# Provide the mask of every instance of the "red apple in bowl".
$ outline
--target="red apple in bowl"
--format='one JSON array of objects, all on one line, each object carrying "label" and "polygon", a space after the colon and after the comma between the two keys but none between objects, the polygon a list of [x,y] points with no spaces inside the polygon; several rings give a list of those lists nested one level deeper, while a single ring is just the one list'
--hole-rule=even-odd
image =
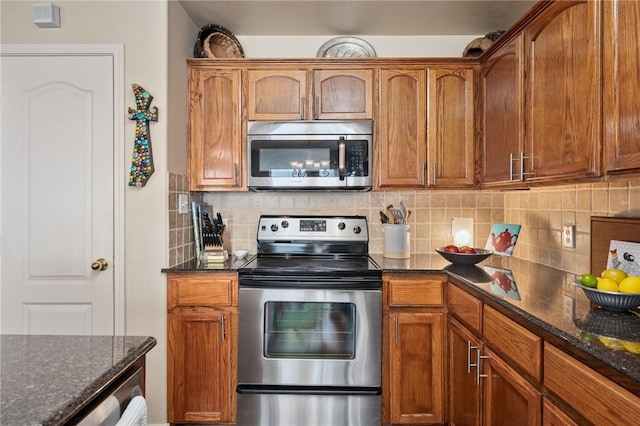
[{"label": "red apple in bowl", "polygon": [[443,250],[448,253],[460,253],[460,249],[455,245],[448,245],[444,247]]}]

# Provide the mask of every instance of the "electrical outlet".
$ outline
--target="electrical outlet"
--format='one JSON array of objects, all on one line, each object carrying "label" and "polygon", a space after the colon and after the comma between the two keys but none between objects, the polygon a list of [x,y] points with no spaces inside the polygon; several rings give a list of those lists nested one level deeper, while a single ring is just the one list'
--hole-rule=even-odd
[{"label": "electrical outlet", "polygon": [[189,205],[188,207],[189,199],[187,194],[178,194],[178,210],[179,214],[187,214],[189,210]]},{"label": "electrical outlet", "polygon": [[572,297],[565,295],[563,297],[563,310],[564,318],[568,319],[569,320],[573,320],[574,314],[575,301]]},{"label": "electrical outlet", "polygon": [[562,246],[566,248],[575,248],[575,226],[573,225],[565,225],[563,226],[562,235]]}]

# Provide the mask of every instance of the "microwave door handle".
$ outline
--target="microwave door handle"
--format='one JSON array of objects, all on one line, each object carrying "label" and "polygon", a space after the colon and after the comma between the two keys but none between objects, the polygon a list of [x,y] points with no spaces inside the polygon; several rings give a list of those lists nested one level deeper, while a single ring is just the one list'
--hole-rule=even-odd
[{"label": "microwave door handle", "polygon": [[344,182],[346,174],[346,159],[345,161],[346,154],[346,142],[344,136],[340,136],[339,143],[339,165],[338,163],[339,170],[339,180]]}]

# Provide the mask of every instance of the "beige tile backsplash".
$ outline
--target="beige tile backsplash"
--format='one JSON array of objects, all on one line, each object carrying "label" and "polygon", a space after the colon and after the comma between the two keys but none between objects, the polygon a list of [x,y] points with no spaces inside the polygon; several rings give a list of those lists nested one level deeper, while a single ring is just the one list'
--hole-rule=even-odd
[{"label": "beige tile backsplash", "polygon": [[[591,183],[535,188],[524,191],[472,191],[449,190],[349,193],[229,192],[190,193],[190,200],[199,199],[211,205],[227,219],[232,249],[247,249],[253,253],[256,249],[256,226],[260,214],[280,214],[365,215],[369,219],[370,251],[376,253],[383,252],[383,235],[378,212],[389,204],[397,205],[402,200],[413,213],[409,221],[411,228],[411,253],[432,253],[435,248],[452,242],[451,231],[451,219],[455,217],[474,218],[474,245],[484,247],[492,222],[519,223],[523,225],[514,256],[575,273],[582,273],[589,269],[590,233],[590,215],[640,217],[640,177],[601,183]],[[170,174],[169,183],[169,266],[177,265],[194,257],[193,231],[190,214],[178,214],[178,193],[188,193],[186,176]],[[563,225],[576,225],[576,248],[570,249],[561,247],[561,231]]]}]

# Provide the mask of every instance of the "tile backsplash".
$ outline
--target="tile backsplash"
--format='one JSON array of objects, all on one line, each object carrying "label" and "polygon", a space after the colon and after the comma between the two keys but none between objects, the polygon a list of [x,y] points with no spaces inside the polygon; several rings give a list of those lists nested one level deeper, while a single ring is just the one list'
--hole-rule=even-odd
[{"label": "tile backsplash", "polygon": [[[484,247],[492,222],[519,223],[523,225],[514,256],[575,273],[582,273],[589,269],[590,235],[590,215],[640,217],[640,178],[599,183],[591,183],[535,188],[526,191],[458,190],[442,190],[352,193],[320,192],[228,192],[190,193],[190,201],[202,201],[209,204],[227,220],[232,249],[247,249],[254,254],[256,249],[256,227],[260,214],[363,215],[369,217],[370,251],[377,254],[383,252],[383,235],[379,212],[389,204],[398,205],[402,200],[413,213],[409,221],[411,232],[411,253],[432,253],[435,248],[452,242],[451,231],[451,218],[474,218],[474,247]],[[190,214],[179,214],[177,198],[180,193],[188,194],[186,176],[169,174],[169,251],[170,267],[194,257],[193,232]],[[576,247],[570,249],[561,247],[562,225],[576,225]]]}]

